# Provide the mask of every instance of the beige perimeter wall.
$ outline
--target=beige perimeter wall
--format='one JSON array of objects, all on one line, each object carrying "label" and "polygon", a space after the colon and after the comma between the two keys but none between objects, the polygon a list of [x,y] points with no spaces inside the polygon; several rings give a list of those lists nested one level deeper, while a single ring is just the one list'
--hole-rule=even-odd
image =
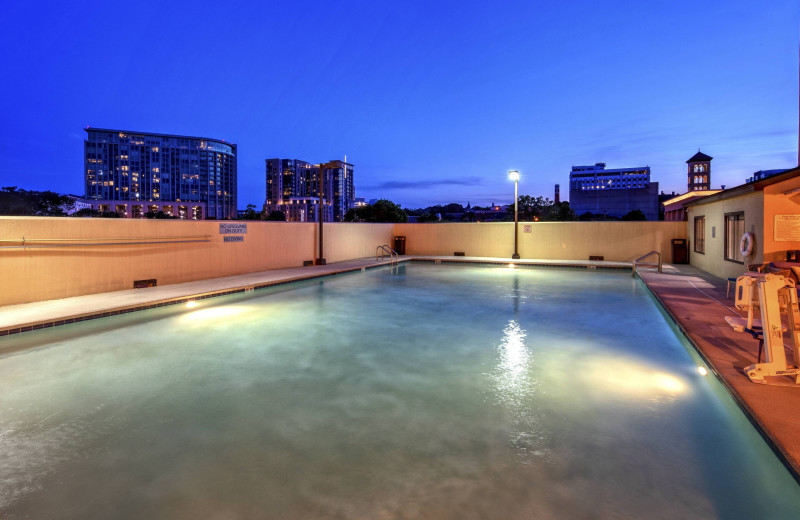
[{"label": "beige perimeter wall", "polygon": [[[242,242],[225,243],[219,231],[219,222],[159,220],[0,217],[0,238],[3,246],[19,245],[21,239],[68,239],[54,244],[69,244],[88,240],[114,242],[130,240],[143,242],[171,237],[182,239],[209,237],[209,242],[169,244],[115,245],[12,249],[0,248],[0,305],[5,305],[126,289],[131,289],[135,280],[155,278],[162,285],[281,268],[302,266],[304,260],[314,259],[317,250],[316,225],[312,223],[247,222],[247,231]],[[324,225],[325,256],[328,263],[374,255],[376,245],[390,243],[393,232],[393,224],[337,224]]]},{"label": "beige perimeter wall", "polygon": [[[522,259],[551,259],[588,260],[590,256],[602,256],[609,261],[631,261],[653,249],[662,252],[664,262],[671,262],[671,239],[687,238],[686,222],[537,222],[519,224],[519,253]],[[514,223],[426,223],[422,224],[395,224],[395,234],[406,236],[406,253],[425,255],[451,255],[455,252],[463,252],[468,256],[511,257],[514,246]],[[524,232],[526,226],[530,226],[530,233]]]},{"label": "beige perimeter wall", "polygon": [[[59,239],[53,245],[86,242],[146,242],[158,239],[203,240],[207,241],[167,244],[133,244],[40,248],[0,248],[0,306],[133,288],[133,280],[154,279],[162,285],[289,267],[301,267],[304,260],[313,260],[317,254],[316,224],[300,223],[247,222],[247,231],[242,242],[224,243],[217,221],[183,221],[161,220],[0,217],[0,238],[5,246],[19,245],[22,239]],[[325,257],[328,263],[373,256],[379,244],[393,244],[393,235],[407,236],[407,254],[448,255],[460,250],[471,256],[510,257],[513,251],[513,223],[397,224],[367,224],[333,223],[324,225]],[[578,222],[574,223],[520,223],[519,250],[522,258],[587,260],[592,254],[614,261],[630,261],[650,250],[663,251],[665,263],[671,261],[670,238],[686,238],[686,225],[682,222]],[[531,225],[531,233],[524,233],[524,225]]]}]

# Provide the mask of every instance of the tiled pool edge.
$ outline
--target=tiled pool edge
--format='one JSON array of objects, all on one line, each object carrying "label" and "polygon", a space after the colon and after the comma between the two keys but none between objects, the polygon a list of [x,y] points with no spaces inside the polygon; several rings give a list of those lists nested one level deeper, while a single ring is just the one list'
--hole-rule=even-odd
[{"label": "tiled pool edge", "polygon": [[733,387],[692,339],[688,330],[674,314],[660,295],[643,277],[636,276],[647,289],[649,294],[653,298],[662,314],[668,317],[695,352],[711,369],[714,375],[723,385],[749,421],[759,433],[799,485],[800,485],[800,463],[794,461],[781,442],[774,438],[769,429],[762,421],[739,392]]},{"label": "tiled pool edge", "polygon": [[[307,275],[259,283],[248,284],[220,290],[204,292],[184,296],[155,300],[151,303],[140,305],[129,305],[112,308],[106,311],[90,313],[76,314],[63,319],[32,322],[0,329],[0,337],[49,328],[74,323],[156,308],[186,303],[190,301],[224,296],[233,294],[242,293],[303,281],[334,276],[342,274],[389,266],[390,262],[339,269],[338,270],[320,273],[311,273]],[[409,262],[412,258],[404,258],[399,262]]]},{"label": "tiled pool edge", "polygon": [[[302,281],[333,276],[391,265],[390,260],[378,263],[349,267],[344,267],[330,271],[291,277],[279,280],[247,284],[206,292],[200,292],[184,296],[159,299],[140,305],[125,305],[117,307],[111,307],[103,311],[73,314],[55,319],[32,321],[0,328],[0,337],[12,335],[69,324],[155,308],[180,304],[193,300],[204,299],[257,290]],[[563,261],[495,259],[486,257],[454,257],[409,255],[399,259],[400,263],[413,262],[443,264],[460,264],[506,266],[511,263],[518,268],[582,269],[615,270],[624,270],[632,268],[624,262],[612,263],[576,261]]]}]

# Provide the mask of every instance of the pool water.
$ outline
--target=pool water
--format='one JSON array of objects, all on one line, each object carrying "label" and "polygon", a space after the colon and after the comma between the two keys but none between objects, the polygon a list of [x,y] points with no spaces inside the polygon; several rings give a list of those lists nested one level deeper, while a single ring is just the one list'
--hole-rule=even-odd
[{"label": "pool water", "polygon": [[641,283],[625,272],[407,264],[198,302],[198,307],[173,306],[28,333],[0,340],[0,504],[0,518],[63,519],[428,518],[643,519],[796,519],[800,508],[800,488],[715,378],[698,374],[698,357],[683,344]]}]

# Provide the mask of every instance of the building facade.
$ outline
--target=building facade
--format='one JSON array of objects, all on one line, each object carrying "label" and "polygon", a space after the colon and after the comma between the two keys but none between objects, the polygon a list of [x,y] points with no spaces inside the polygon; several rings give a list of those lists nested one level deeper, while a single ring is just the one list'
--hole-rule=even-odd
[{"label": "building facade", "polygon": [[308,222],[317,220],[320,191],[323,199],[322,221],[343,221],[348,210],[355,207],[356,203],[353,172],[353,165],[344,161],[334,160],[326,163],[312,164],[300,159],[266,159],[266,192],[265,211],[281,211],[286,215],[288,221]]},{"label": "building facade", "polygon": [[81,201],[81,208],[91,209],[102,213],[107,212],[113,212],[124,218],[146,218],[146,214],[162,212],[168,216],[183,220],[204,220],[206,212],[206,203],[196,202],[134,201],[106,200],[85,199]]},{"label": "building facade", "polygon": [[[752,264],[786,261],[788,254],[800,250],[800,241],[795,223],[800,212],[800,201],[797,196],[800,191],[800,168],[796,168],[708,195],[687,203],[689,244],[691,248],[690,261],[692,265],[721,278],[736,277],[747,271]],[[752,250],[746,255],[741,249],[741,241],[743,233],[750,233],[754,236]]]},{"label": "building facade", "polygon": [[[108,201],[109,206],[127,205],[134,206],[157,206],[162,202],[180,212],[182,208],[196,213],[198,207],[203,213],[202,219],[235,219],[237,215],[237,146],[217,139],[118,130],[86,128],[87,137],[84,143],[84,159],[85,197],[86,201]],[[136,218],[134,212],[125,210],[124,215]]]},{"label": "building facade", "polygon": [[619,218],[630,212],[639,209],[647,220],[658,220],[658,183],[650,181],[650,167],[606,169],[606,163],[597,163],[591,166],[573,166],[570,175],[570,206],[578,216],[588,213],[615,218]]}]

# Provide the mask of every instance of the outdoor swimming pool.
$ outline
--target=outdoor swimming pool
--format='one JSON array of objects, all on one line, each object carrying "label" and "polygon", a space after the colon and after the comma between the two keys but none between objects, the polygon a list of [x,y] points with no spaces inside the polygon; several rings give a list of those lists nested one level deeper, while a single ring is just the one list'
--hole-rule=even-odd
[{"label": "outdoor swimming pool", "polygon": [[22,334],[0,340],[0,517],[77,519],[316,518],[474,518],[789,519],[800,512],[800,488],[715,378],[698,374],[698,357],[680,341],[643,286],[627,272],[408,264],[309,281],[241,295],[203,300],[194,308],[167,307]]}]

